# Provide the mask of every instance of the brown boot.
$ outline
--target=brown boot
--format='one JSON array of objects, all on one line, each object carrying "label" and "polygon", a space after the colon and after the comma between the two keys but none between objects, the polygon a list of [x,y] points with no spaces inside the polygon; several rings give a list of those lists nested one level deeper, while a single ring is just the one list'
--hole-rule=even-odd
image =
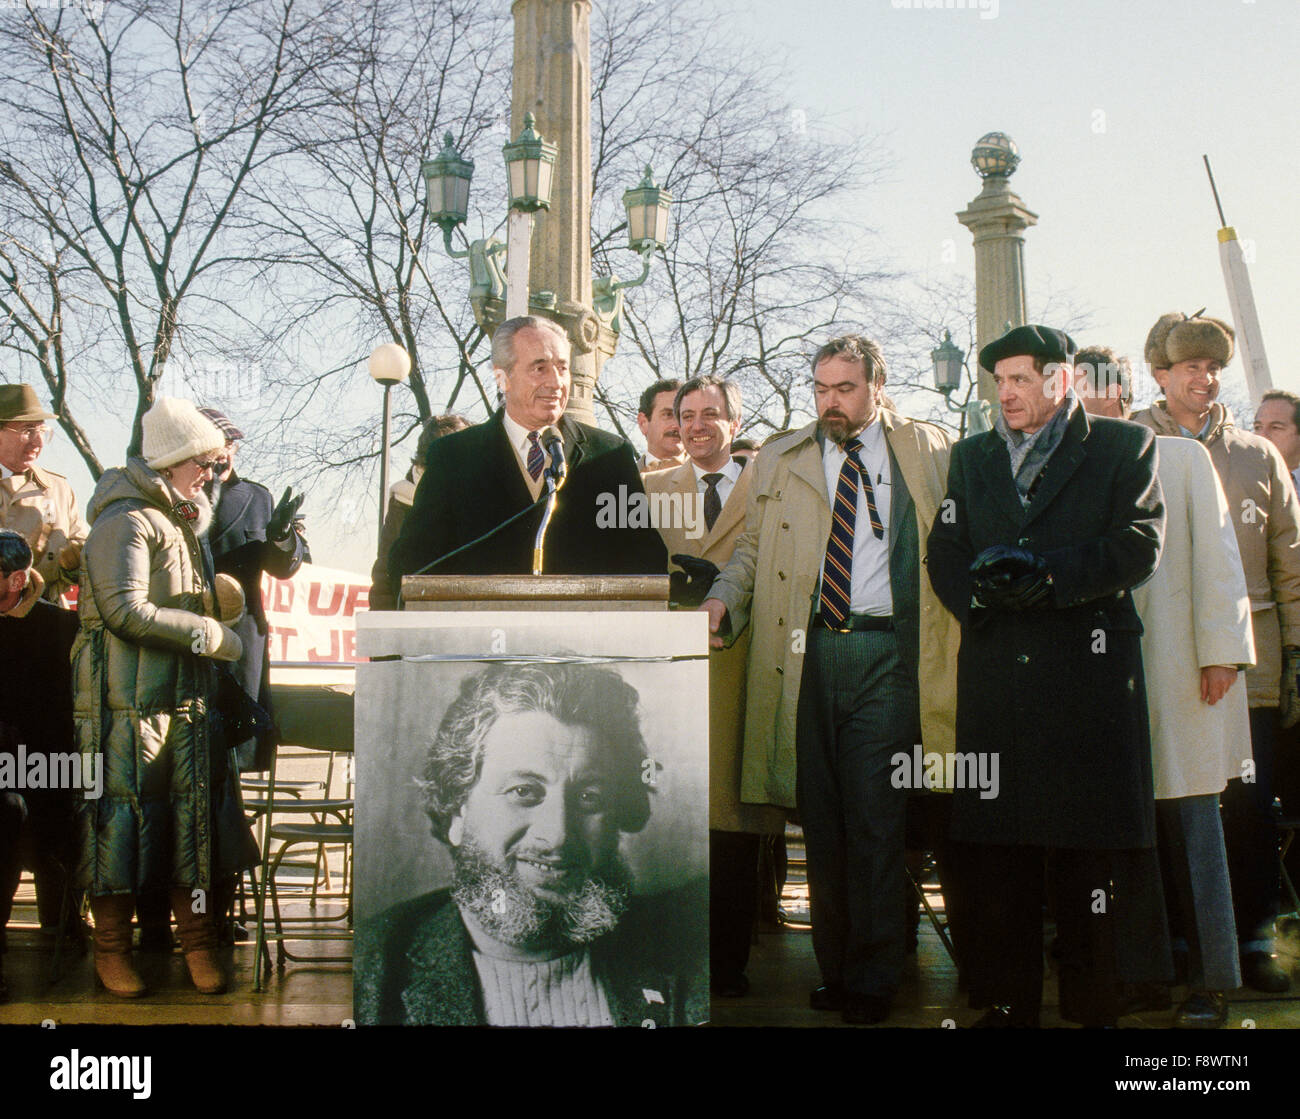
[{"label": "brown boot", "polygon": [[[211,911],[194,913],[192,893],[189,889],[179,888],[171,891],[171,900],[181,946],[189,973],[195,988],[202,994],[219,994],[227,989],[227,980],[216,954],[217,934]],[[214,900],[210,891],[206,900],[210,906]]]},{"label": "brown boot", "polygon": [[131,921],[136,899],[130,895],[98,895],[91,898],[91,906],[94,919],[94,963],[97,978],[111,994],[126,998],[139,997],[145,993],[145,985],[131,963]]}]

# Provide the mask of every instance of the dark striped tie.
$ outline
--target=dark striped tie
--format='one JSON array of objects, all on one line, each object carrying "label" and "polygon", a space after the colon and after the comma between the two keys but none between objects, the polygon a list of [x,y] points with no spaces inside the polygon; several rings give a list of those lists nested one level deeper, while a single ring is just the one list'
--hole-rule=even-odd
[{"label": "dark striped tie", "polygon": [[532,430],[528,435],[530,443],[526,467],[535,482],[540,476],[544,467],[544,454],[539,442],[538,432]]},{"label": "dark striped tie", "polygon": [[858,456],[863,444],[854,436],[843,444],[846,458],[838,477],[832,513],[832,523],[823,569],[820,609],[823,616],[834,625],[843,625],[850,612],[853,541],[856,516],[858,477],[862,478],[871,527],[877,539],[884,539],[884,527],[879,516],[869,475]]}]

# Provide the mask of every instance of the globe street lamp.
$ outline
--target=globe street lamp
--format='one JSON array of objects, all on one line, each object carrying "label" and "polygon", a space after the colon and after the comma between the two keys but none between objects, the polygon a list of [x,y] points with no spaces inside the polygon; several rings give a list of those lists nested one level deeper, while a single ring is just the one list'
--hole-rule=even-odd
[{"label": "globe street lamp", "polygon": [[382,535],[388,497],[388,473],[390,449],[391,403],[390,395],[392,387],[405,381],[409,374],[411,365],[410,357],[404,348],[396,343],[388,342],[374,348],[368,360],[369,372],[373,379],[384,387],[382,426],[382,443],[380,475],[379,526]]},{"label": "globe street lamp", "polygon": [[[977,382],[969,373],[967,362],[967,354],[954,344],[949,331],[945,328],[943,340],[931,353],[935,386],[943,396],[945,405],[949,411],[960,413],[959,438],[991,429],[991,408],[987,401],[979,400],[972,401],[971,396]],[[965,399],[960,406],[951,401],[951,394],[959,388],[964,379],[967,384]]]}]

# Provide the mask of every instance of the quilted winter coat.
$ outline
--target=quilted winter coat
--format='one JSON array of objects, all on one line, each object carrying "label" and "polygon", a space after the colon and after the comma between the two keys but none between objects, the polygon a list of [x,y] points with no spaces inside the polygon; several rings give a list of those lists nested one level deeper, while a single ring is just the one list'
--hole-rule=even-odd
[{"label": "quilted winter coat", "polygon": [[215,619],[198,537],[174,507],[178,500],[163,479],[137,457],[103,474],[87,509],[91,530],[84,550],[79,603],[81,627],[73,649],[74,717],[79,748],[83,755],[103,752],[103,796],[79,804],[81,854],[77,884],[94,894],[137,894],[146,888],[197,887],[206,890],[256,861],[256,850],[242,811],[229,751],[211,713],[217,673],[213,658],[237,660],[240,642]]}]

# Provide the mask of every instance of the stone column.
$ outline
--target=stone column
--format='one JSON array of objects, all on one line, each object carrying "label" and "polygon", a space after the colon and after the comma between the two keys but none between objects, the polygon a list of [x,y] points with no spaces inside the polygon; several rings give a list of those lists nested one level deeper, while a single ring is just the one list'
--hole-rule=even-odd
[{"label": "stone column", "polygon": [[[1010,190],[1008,181],[1020,159],[1013,141],[1002,133],[991,133],[978,141],[971,160],[984,179],[983,191],[956,218],[972,232],[975,254],[976,316],[976,351],[1003,333],[1008,322],[1015,327],[1027,322],[1023,230],[1037,223],[1038,215],[1028,210],[1018,195]],[[996,405],[997,397],[990,371],[979,369],[979,397]]]},{"label": "stone column", "polygon": [[511,136],[521,131],[525,112],[533,112],[536,130],[558,146],[550,210],[538,213],[532,241],[530,311],[553,318],[565,326],[573,343],[571,367],[573,384],[567,411],[581,422],[594,423],[592,393],[605,358],[612,354],[618,337],[600,325],[592,309],[590,213],[591,203],[590,80],[590,0],[514,0],[514,65],[512,91]]}]

